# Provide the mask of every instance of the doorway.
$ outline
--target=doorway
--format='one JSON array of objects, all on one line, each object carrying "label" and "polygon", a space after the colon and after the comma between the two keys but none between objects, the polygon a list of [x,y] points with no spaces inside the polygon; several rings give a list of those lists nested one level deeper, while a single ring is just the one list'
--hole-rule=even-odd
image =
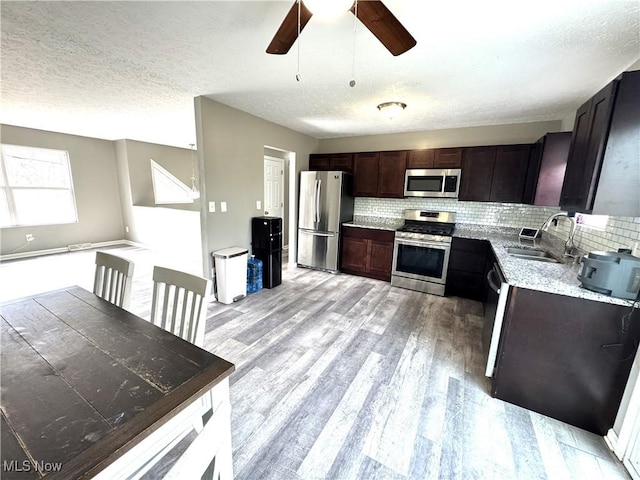
[{"label": "doorway", "polygon": [[[284,172],[281,183],[281,188],[280,193],[284,192],[280,202],[284,205],[280,216],[283,218],[283,256],[286,254],[289,266],[295,266],[296,256],[297,232],[297,170],[296,153],[294,152],[275,147],[265,145],[264,150],[265,170],[267,167],[266,162],[275,160],[279,162],[280,170]],[[272,211],[267,208],[267,184],[266,180],[269,175],[265,172],[264,181],[265,184],[264,207],[263,211],[269,211],[270,216]]]},{"label": "doorway", "polygon": [[284,219],[284,160],[282,159],[264,155],[264,216],[280,217]]}]

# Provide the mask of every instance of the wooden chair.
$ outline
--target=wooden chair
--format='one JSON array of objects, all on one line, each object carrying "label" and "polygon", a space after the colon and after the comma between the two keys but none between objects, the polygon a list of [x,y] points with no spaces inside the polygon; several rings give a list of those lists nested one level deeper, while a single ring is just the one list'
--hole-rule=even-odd
[{"label": "wooden chair", "polygon": [[[206,310],[204,302],[208,289],[209,281],[205,278],[155,265],[153,272],[153,291],[150,322],[200,347],[204,345],[205,316]],[[161,443],[148,446],[150,450],[156,452],[150,461],[140,468],[137,473],[131,480],[137,480],[145,473],[176,445],[193,429],[199,434],[204,430],[203,415],[212,409],[211,393],[207,392],[191,406],[189,415],[190,420],[184,429],[184,422],[178,424],[176,429],[167,431]],[[201,439],[198,444],[202,443]]]},{"label": "wooden chair", "polygon": [[209,281],[202,277],[162,267],[156,266],[153,272],[153,282],[154,282],[151,312],[151,322],[156,325],[200,347],[204,345],[205,316],[204,299],[208,289]]},{"label": "wooden chair", "polygon": [[96,266],[95,272],[93,293],[110,302],[122,308],[127,309],[130,303],[132,279],[134,268],[133,262],[118,256],[103,252],[97,251],[95,260]]}]

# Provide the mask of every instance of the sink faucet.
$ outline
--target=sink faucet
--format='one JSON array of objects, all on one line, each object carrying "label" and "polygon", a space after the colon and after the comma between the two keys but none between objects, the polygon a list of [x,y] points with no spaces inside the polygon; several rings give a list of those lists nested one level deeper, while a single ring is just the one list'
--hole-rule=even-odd
[{"label": "sink faucet", "polygon": [[552,215],[542,224],[541,230],[546,231],[551,224],[557,224],[557,221],[561,218],[565,218],[570,221],[571,225],[568,237],[565,243],[564,252],[564,256],[569,257],[576,258],[576,248],[573,241],[577,225],[573,216],[569,216],[568,212],[559,212]]}]

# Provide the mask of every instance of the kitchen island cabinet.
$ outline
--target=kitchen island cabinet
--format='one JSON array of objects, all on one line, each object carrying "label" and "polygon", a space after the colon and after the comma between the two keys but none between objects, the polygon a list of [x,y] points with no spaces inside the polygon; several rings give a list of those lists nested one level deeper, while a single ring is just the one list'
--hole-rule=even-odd
[{"label": "kitchen island cabinet", "polygon": [[389,230],[371,229],[345,226],[342,233],[341,262],[341,270],[346,273],[382,280],[390,282],[393,256],[393,250],[394,232]]},{"label": "kitchen island cabinet", "polygon": [[629,306],[617,305],[522,288],[512,287],[507,305],[491,392],[495,397],[604,436],[613,425],[640,338],[640,310],[634,309],[631,318],[626,317],[631,311]]}]

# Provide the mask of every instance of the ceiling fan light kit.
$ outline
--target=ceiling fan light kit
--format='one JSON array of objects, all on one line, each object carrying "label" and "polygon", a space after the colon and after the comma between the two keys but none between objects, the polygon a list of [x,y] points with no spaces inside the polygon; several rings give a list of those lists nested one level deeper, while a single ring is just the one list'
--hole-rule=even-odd
[{"label": "ceiling fan light kit", "polygon": [[353,5],[355,0],[303,0],[303,2],[312,14],[316,15],[321,18],[333,18],[350,10]]},{"label": "ceiling fan light kit", "polygon": [[382,103],[377,106],[378,110],[390,120],[392,120],[402,113],[407,106],[405,103],[396,101],[388,102]]}]

